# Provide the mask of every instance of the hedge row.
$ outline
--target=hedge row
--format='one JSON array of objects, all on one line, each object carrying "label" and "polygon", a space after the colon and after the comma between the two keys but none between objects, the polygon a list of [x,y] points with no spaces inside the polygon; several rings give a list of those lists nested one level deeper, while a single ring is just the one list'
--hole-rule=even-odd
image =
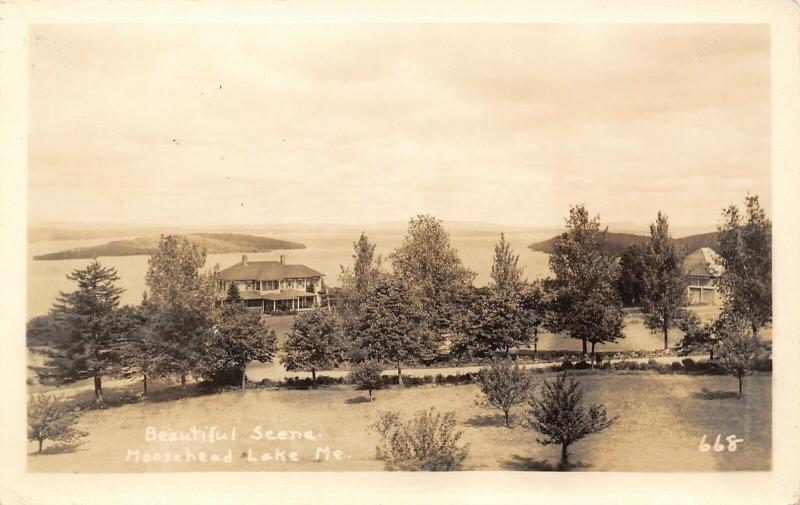
[{"label": "hedge row", "polygon": [[[680,361],[674,361],[670,364],[660,363],[652,358],[646,362],[622,361],[612,363],[607,361],[600,364],[594,368],[601,370],[642,371],[654,371],[658,373],[691,373],[713,375],[726,375],[725,371],[714,361],[706,361],[696,362],[690,358],[685,358]],[[550,369],[556,371],[578,370],[591,369],[591,364],[585,361],[573,362],[566,360],[559,365],[555,365]],[[756,361],[754,370],[772,372],[772,359],[764,359]]]},{"label": "hedge row", "polygon": [[[714,362],[704,361],[696,362],[690,358],[686,358],[681,361],[674,361],[670,364],[660,363],[653,359],[646,362],[623,361],[612,363],[607,361],[595,366],[595,370],[614,371],[652,371],[663,374],[682,373],[688,373],[710,375],[722,375],[726,373]],[[428,384],[447,385],[469,384],[475,380],[476,373],[465,373],[453,375],[426,375],[421,377],[403,376],[403,385],[407,387],[419,386]],[[252,384],[252,387],[299,389],[310,389],[314,384],[310,378],[293,377],[282,381],[273,381],[265,379],[258,383]],[[558,365],[530,369],[531,374],[539,374],[575,370],[587,370],[592,368],[589,362],[583,360],[575,362],[567,360]],[[332,377],[321,375],[316,378],[316,386],[326,386],[348,384],[348,377]],[[383,375],[381,379],[381,387],[385,387],[399,384],[398,375]],[[772,371],[772,359],[764,359],[757,362],[754,369],[758,371]]]}]

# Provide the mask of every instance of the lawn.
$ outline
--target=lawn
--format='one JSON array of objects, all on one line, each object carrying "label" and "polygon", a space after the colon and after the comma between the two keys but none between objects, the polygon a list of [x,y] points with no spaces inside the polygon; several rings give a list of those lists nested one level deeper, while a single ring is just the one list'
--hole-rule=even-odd
[{"label": "lawn", "polygon": [[[464,431],[463,440],[470,444],[470,455],[466,463],[467,470],[550,470],[558,463],[559,449],[553,446],[542,447],[535,442],[536,435],[522,427],[518,410],[513,429],[503,427],[499,412],[482,409],[474,404],[478,391],[475,385],[449,386],[426,386],[377,390],[375,403],[366,402],[366,393],[345,386],[306,390],[260,390],[239,391],[167,401],[121,405],[85,413],[78,427],[90,433],[84,444],[68,453],[47,449],[48,454],[36,455],[34,443],[29,444],[29,472],[230,471],[298,470],[343,471],[380,470],[384,467],[374,456],[377,435],[366,430],[381,412],[394,408],[407,416],[417,410],[432,407],[456,412],[459,428]],[[745,398],[738,400],[727,394],[737,387],[732,377],[627,373],[584,374],[578,378],[587,388],[586,400],[606,403],[610,415],[619,415],[619,421],[606,431],[586,438],[571,449],[575,470],[602,471],[667,471],[766,470],[770,469],[771,441],[771,374],[757,374],[746,380]],[[236,427],[236,438],[231,441],[146,441],[146,429],[188,432],[193,428],[229,433]],[[200,451],[226,456],[229,449],[232,462],[127,462],[128,450],[138,450],[140,459],[147,453],[191,454],[198,457]],[[698,447],[703,434],[712,445],[718,433],[724,438],[732,434],[744,440],[735,452],[699,452]],[[255,460],[263,454],[288,461],[247,461],[247,449]],[[275,441],[267,439],[266,430],[274,430]],[[298,462],[289,461],[292,451],[296,451]],[[537,375],[537,381],[552,375]],[[250,438],[260,432],[261,440]]]}]

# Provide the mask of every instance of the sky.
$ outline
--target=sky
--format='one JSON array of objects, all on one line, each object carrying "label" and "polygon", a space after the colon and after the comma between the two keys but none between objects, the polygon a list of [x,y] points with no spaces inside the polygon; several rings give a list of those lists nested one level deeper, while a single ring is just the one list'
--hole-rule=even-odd
[{"label": "sky", "polygon": [[536,228],[562,225],[571,204],[583,203],[605,222],[650,223],[660,209],[678,226],[714,226],[724,206],[743,203],[746,193],[755,193],[770,208],[770,45],[767,25],[310,24],[292,25],[94,25],[32,25],[29,59],[29,222],[160,224],[195,226],[331,223],[358,224],[401,220],[425,212],[446,220],[502,223]]}]

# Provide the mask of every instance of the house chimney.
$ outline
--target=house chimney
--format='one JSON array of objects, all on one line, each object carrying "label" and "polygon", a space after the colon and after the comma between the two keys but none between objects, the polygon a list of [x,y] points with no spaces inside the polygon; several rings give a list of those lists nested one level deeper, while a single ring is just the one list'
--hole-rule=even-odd
[{"label": "house chimney", "polygon": [[246,267],[247,265],[248,267],[248,259],[247,255],[243,255],[242,258],[242,265]]},{"label": "house chimney", "polygon": [[285,257],[284,255],[280,255],[280,264],[283,265],[285,264]]}]

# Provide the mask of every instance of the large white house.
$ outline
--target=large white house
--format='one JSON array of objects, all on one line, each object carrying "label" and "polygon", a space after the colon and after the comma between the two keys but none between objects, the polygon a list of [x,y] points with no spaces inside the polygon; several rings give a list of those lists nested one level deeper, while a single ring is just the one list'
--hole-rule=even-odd
[{"label": "large white house", "polygon": [[304,265],[285,263],[285,256],[281,255],[279,261],[249,261],[245,254],[242,261],[219,272],[217,289],[220,297],[224,297],[231,283],[235,283],[246,306],[267,313],[283,311],[297,311],[308,310],[319,305],[319,293],[323,288],[323,274]]}]

